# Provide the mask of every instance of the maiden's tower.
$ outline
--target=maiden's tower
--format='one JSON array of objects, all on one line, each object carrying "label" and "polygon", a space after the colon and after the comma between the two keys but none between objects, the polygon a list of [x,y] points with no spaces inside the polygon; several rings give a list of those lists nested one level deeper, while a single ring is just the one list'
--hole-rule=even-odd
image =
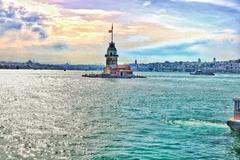
[{"label": "maiden's tower", "polygon": [[83,75],[83,77],[100,78],[144,78],[146,77],[134,75],[132,70],[130,66],[128,65],[118,65],[118,59],[119,55],[118,55],[116,47],[114,41],[114,31],[113,24],[110,31],[109,29],[109,33],[111,34],[111,39],[109,43],[109,46],[105,55],[106,61],[106,65],[102,74],[87,74]]}]

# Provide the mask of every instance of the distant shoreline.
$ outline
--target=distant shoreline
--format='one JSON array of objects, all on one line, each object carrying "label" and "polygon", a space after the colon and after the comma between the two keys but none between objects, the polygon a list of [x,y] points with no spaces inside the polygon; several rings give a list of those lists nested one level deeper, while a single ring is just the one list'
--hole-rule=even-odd
[{"label": "distant shoreline", "polygon": [[[23,70],[36,71],[60,71],[64,72],[67,71],[65,72],[70,71],[81,71],[85,72],[83,71],[88,72],[100,72],[103,70],[88,70],[74,69],[70,70],[58,69],[8,69],[0,68],[0,72],[2,70],[12,70],[19,71]],[[182,71],[139,71],[137,70],[136,72],[154,73],[190,73],[192,72]],[[214,72],[217,74],[236,74],[236,75],[240,74],[240,71],[239,73],[233,72]]]},{"label": "distant shoreline", "polygon": [[[133,71],[144,72],[187,72],[187,73],[199,70],[217,73],[231,73],[240,74],[240,59],[236,59],[238,60],[221,61],[205,62],[197,61],[199,62],[181,62],[183,61],[175,62],[171,62],[167,61],[163,62],[149,63],[143,64],[145,63],[139,63],[129,64],[133,70]],[[90,65],[84,64],[74,65],[66,63],[67,64],[46,64],[36,63],[30,60],[24,63],[16,62],[10,62],[0,61],[0,69],[14,69],[18,70],[22,69],[35,70],[68,70],[89,71],[102,71],[104,67],[104,65]]]}]

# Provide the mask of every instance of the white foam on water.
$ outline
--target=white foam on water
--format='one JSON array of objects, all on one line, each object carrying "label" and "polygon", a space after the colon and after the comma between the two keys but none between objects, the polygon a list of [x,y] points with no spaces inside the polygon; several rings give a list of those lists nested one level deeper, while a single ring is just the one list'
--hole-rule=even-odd
[{"label": "white foam on water", "polygon": [[208,127],[223,128],[228,128],[226,124],[222,123],[211,122],[207,121],[199,120],[191,119],[189,120],[176,120],[171,123],[179,125],[183,126],[196,127]]}]

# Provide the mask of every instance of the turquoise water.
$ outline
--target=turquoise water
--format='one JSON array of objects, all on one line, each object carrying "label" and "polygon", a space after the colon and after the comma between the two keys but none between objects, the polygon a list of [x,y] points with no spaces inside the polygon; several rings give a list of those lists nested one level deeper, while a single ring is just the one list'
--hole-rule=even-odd
[{"label": "turquoise water", "polygon": [[186,159],[240,159],[240,136],[230,131],[225,122],[232,114],[233,104],[231,99],[235,96],[240,96],[240,75],[228,74],[218,74],[214,77],[208,76],[191,76],[186,73],[140,73],[149,77],[145,79],[92,79],[80,77],[85,72],[69,71],[50,71],[0,70],[0,159],[100,159],[162,159],[167,160]]}]

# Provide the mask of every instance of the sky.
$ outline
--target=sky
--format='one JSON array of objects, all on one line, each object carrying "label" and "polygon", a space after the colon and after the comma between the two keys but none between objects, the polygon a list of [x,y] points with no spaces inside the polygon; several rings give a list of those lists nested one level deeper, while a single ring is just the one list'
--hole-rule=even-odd
[{"label": "sky", "polygon": [[136,58],[139,63],[174,61],[196,61],[200,58],[204,61],[211,61],[215,57],[219,60],[240,59],[240,0],[118,0],[15,0],[0,0],[0,61],[15,61],[22,62],[32,59],[41,63],[48,63],[61,64],[65,63],[78,64],[105,64],[105,56],[110,38],[108,31],[114,23],[114,39],[118,51],[120,63],[133,63]]}]

